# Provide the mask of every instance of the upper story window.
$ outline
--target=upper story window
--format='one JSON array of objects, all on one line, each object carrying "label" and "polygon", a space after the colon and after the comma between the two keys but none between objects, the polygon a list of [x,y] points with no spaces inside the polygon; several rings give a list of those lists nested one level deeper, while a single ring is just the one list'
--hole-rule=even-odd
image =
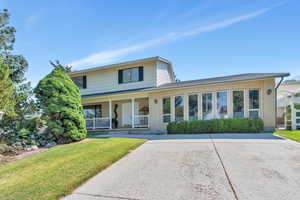
[{"label": "upper story window", "polygon": [[78,76],[76,77],[71,77],[72,81],[76,84],[79,89],[85,89],[87,86],[86,81],[87,83],[86,76]]},{"label": "upper story window", "polygon": [[119,80],[119,84],[123,83],[127,83],[134,82],[143,81],[144,77],[143,67],[142,66],[140,67],[131,68],[127,69],[119,70],[118,76]]}]

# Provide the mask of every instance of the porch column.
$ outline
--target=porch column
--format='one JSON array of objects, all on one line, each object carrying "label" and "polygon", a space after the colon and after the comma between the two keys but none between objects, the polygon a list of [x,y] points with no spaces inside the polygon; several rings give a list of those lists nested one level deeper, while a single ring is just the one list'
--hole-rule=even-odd
[{"label": "porch column", "polygon": [[134,106],[135,102],[134,98],[131,99],[132,103],[132,128],[134,128],[134,117],[135,119]]},{"label": "porch column", "polygon": [[112,102],[113,101],[109,100],[109,117],[110,125],[109,129],[112,129]]},{"label": "porch column", "polygon": [[[294,103],[292,103],[290,104],[291,108],[291,122],[292,130],[296,130],[296,110],[294,106]],[[294,102],[293,100],[292,102]]]}]

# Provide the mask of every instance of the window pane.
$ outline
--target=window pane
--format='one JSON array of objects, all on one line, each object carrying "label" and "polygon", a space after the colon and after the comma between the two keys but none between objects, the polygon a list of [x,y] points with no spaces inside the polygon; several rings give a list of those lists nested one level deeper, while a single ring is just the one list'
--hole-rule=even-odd
[{"label": "window pane", "polygon": [[170,104],[171,100],[170,102],[170,97],[166,98],[163,98],[163,114],[170,114],[171,112]]},{"label": "window pane", "polygon": [[102,116],[102,109],[101,111],[102,106],[100,105],[96,105],[95,108],[95,117],[97,118],[101,118]]},{"label": "window pane", "polygon": [[189,95],[189,120],[198,120],[198,95]]},{"label": "window pane", "polygon": [[227,118],[227,92],[217,92],[217,118]]},{"label": "window pane", "polygon": [[212,105],[212,93],[207,93],[202,95],[202,104],[203,118],[204,120],[208,119],[212,119],[213,118]]},{"label": "window pane", "polygon": [[249,109],[259,109],[259,90],[249,90]]},{"label": "window pane", "polygon": [[127,70],[123,70],[123,82],[126,83],[131,81],[131,69],[125,69]]},{"label": "window pane", "polygon": [[300,117],[300,112],[296,112],[296,116],[299,117]]},{"label": "window pane", "polygon": [[244,117],[244,91],[233,91],[233,117],[240,118]]},{"label": "window pane", "polygon": [[83,109],[84,114],[85,118],[94,118],[95,116],[95,107],[93,106],[84,106]]},{"label": "window pane", "polygon": [[171,120],[171,115],[164,115],[163,118],[163,122],[165,123],[169,123]]},{"label": "window pane", "polygon": [[184,119],[184,103],[183,96],[176,96],[175,99],[175,121],[180,121]]},{"label": "window pane", "polygon": [[259,111],[257,110],[253,110],[255,111],[249,111],[249,117],[252,118],[258,118],[259,116]]},{"label": "window pane", "polygon": [[75,86],[76,84],[78,88],[82,89],[83,87],[83,76],[78,76],[80,77],[73,77],[71,78],[75,84]]},{"label": "window pane", "polygon": [[131,71],[131,81],[134,82],[139,81],[139,68],[132,68]]}]

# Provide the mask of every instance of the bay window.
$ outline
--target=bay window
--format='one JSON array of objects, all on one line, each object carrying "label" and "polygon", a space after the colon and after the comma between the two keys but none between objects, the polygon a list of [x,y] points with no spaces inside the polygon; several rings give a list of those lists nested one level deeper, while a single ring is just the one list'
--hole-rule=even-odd
[{"label": "bay window", "polygon": [[175,96],[175,121],[180,121],[184,119],[184,100],[183,96]]},{"label": "bay window", "polygon": [[233,117],[238,118],[243,118],[244,116],[244,91],[233,91]]},{"label": "bay window", "polygon": [[250,89],[249,92],[249,117],[256,118],[254,117],[259,117],[260,106],[259,101],[259,90],[257,89]]},{"label": "bay window", "polygon": [[204,93],[202,96],[202,116],[203,114],[202,118],[205,120],[214,118],[213,117],[212,102],[212,93]]},{"label": "bay window", "polygon": [[198,120],[198,95],[196,94],[192,94],[194,95],[189,95],[188,98],[189,116],[189,120]]},{"label": "bay window", "polygon": [[162,106],[163,112],[163,122],[165,123],[169,123],[171,120],[171,98],[169,97],[165,97],[167,98],[163,98]]},{"label": "bay window", "polygon": [[221,91],[223,92],[217,92],[217,109],[216,114],[217,118],[225,118],[229,117],[227,115],[227,92],[225,91]]}]

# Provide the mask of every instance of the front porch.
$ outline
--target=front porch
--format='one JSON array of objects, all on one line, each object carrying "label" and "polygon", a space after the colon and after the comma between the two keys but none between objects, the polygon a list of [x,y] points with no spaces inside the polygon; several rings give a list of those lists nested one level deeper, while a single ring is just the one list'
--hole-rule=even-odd
[{"label": "front porch", "polygon": [[104,129],[119,130],[130,129],[149,128],[149,102],[148,98],[133,98],[131,99],[113,100],[109,100],[105,102],[100,102],[92,105],[88,105],[84,106],[84,112],[86,123],[87,129],[92,130],[99,130]]}]

